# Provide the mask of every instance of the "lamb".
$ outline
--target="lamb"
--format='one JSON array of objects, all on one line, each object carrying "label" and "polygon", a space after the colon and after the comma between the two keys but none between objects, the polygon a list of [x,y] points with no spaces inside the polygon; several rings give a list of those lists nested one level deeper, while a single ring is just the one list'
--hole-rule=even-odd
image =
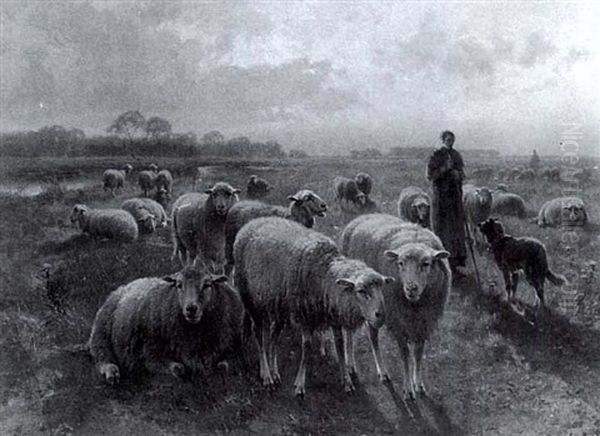
[{"label": "lamb", "polygon": [[123,189],[127,175],[134,169],[130,164],[126,164],[122,170],[112,169],[108,169],[104,171],[103,176],[103,187],[105,191],[110,190],[112,196],[115,197],[115,191],[119,188]]},{"label": "lamb", "polygon": [[414,186],[409,186],[401,191],[398,202],[398,213],[399,217],[410,222],[416,223],[425,228],[430,228],[430,210],[431,200],[429,195],[425,191],[418,187]]},{"label": "lamb", "polygon": [[315,221],[315,217],[324,217],[327,210],[327,204],[317,194],[310,190],[300,190],[295,195],[287,197],[290,202],[288,209],[280,206],[269,205],[256,201],[241,201],[232,206],[227,215],[225,226],[225,237],[226,241],[225,252],[226,263],[225,270],[226,275],[230,276],[234,266],[233,247],[236,235],[243,226],[251,220],[259,217],[274,216],[290,219],[299,223],[308,228],[313,228]]},{"label": "lamb", "polygon": [[[477,239],[478,234],[478,229],[477,224],[485,220],[490,216],[493,198],[492,200],[492,192],[486,187],[476,187],[472,185],[463,185],[463,202],[466,222],[470,229],[473,236]],[[483,241],[480,236],[480,245],[483,245]]]},{"label": "lamb", "polygon": [[352,213],[366,205],[367,195],[359,189],[355,181],[345,177],[338,176],[334,180],[334,187],[336,198],[342,211]]},{"label": "lamb", "polygon": [[229,209],[237,202],[239,190],[224,182],[219,182],[203,193],[193,193],[185,194],[177,199],[173,206],[172,219],[172,234],[174,248],[172,258],[178,257],[183,266],[197,261],[212,268],[216,271],[224,265],[225,237],[225,223]]},{"label": "lamb", "polygon": [[131,214],[121,209],[92,209],[85,205],[81,204],[76,204],[73,208],[69,218],[72,223],[77,222],[81,230],[95,238],[104,238],[113,239],[122,242],[129,242],[137,239],[139,233],[137,223]]},{"label": "lamb", "polygon": [[160,204],[149,198],[133,198],[127,200],[122,203],[121,208],[132,214],[138,224],[140,233],[153,233],[157,225],[164,228],[167,224],[167,216],[165,210]]},{"label": "lamb", "polygon": [[138,175],[138,182],[141,189],[145,197],[148,197],[148,194],[155,186],[158,170],[159,169],[154,170],[154,166],[151,166],[152,169],[140,171]]},{"label": "lamb", "polygon": [[403,390],[405,398],[415,398],[417,392],[425,393],[425,387],[422,376],[422,362],[424,347],[442,316],[450,290],[452,278],[448,262],[449,253],[445,250],[439,238],[431,231],[413,223],[408,223],[395,216],[383,214],[370,214],[356,218],[347,225],[340,238],[341,251],[345,256],[362,260],[368,265],[380,273],[395,279],[394,283],[385,287],[384,296],[386,311],[386,324],[400,348],[404,367]]},{"label": "lamb", "polygon": [[170,171],[165,169],[159,171],[156,177],[155,185],[157,190],[163,188],[170,194],[172,193],[173,177]]},{"label": "lamb", "polygon": [[313,333],[332,327],[334,335],[344,390],[350,394],[354,389],[346,354],[351,351],[344,342],[344,330],[347,338],[365,322],[369,327],[372,348],[378,374],[382,380],[388,379],[387,373],[381,364],[381,357],[378,345],[378,331],[385,321],[382,287],[393,280],[378,273],[360,261],[343,257],[331,239],[298,223],[278,217],[266,217],[252,220],[239,231],[234,244],[235,278],[244,306],[254,323],[256,337],[259,348],[260,376],[264,385],[270,387],[280,380],[277,358],[277,345],[281,331],[288,319],[300,326],[302,338],[300,366],[294,383],[296,396],[305,396],[306,363],[308,355],[307,345]]},{"label": "lamb", "polygon": [[509,299],[514,299],[518,284],[518,270],[523,269],[528,282],[536,291],[539,303],[538,308],[544,306],[544,283],[547,278],[555,286],[560,286],[566,283],[565,277],[552,272],[548,265],[546,249],[542,242],[534,238],[528,237],[515,237],[505,234],[502,223],[491,218],[479,224],[480,229],[490,243],[495,260],[503,275],[507,292]]},{"label": "lamb", "polygon": [[527,215],[526,206],[522,197],[513,193],[508,193],[505,186],[498,186],[492,194],[492,201],[491,214],[498,215],[515,216],[521,218],[525,218]]},{"label": "lamb", "polygon": [[359,172],[355,177],[355,181],[358,189],[362,192],[368,197],[372,191],[373,181],[372,177],[368,174],[363,172]]},{"label": "lamb", "polygon": [[585,204],[581,198],[572,196],[570,197],[561,197],[550,200],[543,204],[537,217],[537,223],[540,227],[549,226],[553,227],[558,226],[586,226],[588,219]]},{"label": "lamb", "polygon": [[216,363],[240,350],[241,344],[240,332],[242,305],[237,292],[226,284],[226,277],[213,275],[190,268],[186,268],[176,274],[162,278],[142,278],[120,287],[111,293],[96,315],[89,340],[90,351],[99,374],[110,384],[118,383],[122,375],[146,371],[153,373],[166,373],[178,377],[200,370],[209,359]]},{"label": "lamb", "polygon": [[256,175],[251,175],[247,184],[247,195],[249,199],[257,199],[265,197],[273,188],[265,179],[261,178]]}]

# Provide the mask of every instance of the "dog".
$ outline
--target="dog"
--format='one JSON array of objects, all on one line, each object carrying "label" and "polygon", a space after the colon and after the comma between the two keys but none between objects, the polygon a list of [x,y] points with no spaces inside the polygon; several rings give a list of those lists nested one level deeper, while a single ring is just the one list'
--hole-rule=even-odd
[{"label": "dog", "polygon": [[553,272],[548,265],[546,249],[543,243],[532,237],[515,237],[504,233],[504,229],[501,222],[493,218],[489,219],[477,225],[491,246],[495,261],[503,275],[509,301],[515,298],[518,282],[518,271],[523,269],[527,281],[536,291],[538,302],[537,308],[544,307],[544,283],[547,278],[554,286],[561,286],[567,283],[566,278],[562,275]]}]

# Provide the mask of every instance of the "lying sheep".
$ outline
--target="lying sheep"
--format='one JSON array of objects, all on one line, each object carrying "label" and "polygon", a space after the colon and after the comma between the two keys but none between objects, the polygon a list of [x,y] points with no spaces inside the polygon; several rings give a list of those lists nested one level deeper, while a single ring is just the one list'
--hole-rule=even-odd
[{"label": "lying sheep", "polygon": [[207,266],[216,270],[224,266],[225,234],[225,223],[228,212],[232,205],[237,202],[239,190],[223,182],[218,182],[211,188],[206,190],[204,194],[196,193],[185,194],[177,199],[173,206],[172,219],[172,232],[174,248],[172,258],[178,257],[181,263],[185,265],[198,261]]},{"label": "lying sheep", "polygon": [[288,208],[271,205],[255,201],[241,201],[232,206],[227,215],[225,226],[225,237],[226,241],[225,252],[226,263],[225,270],[226,275],[230,276],[232,270],[234,265],[233,252],[233,245],[237,234],[242,227],[251,220],[260,217],[275,216],[293,220],[308,228],[313,228],[315,221],[315,217],[324,217],[326,213],[327,207],[326,203],[316,194],[310,190],[300,190],[293,196],[288,197],[290,203]]},{"label": "lying sheep", "polygon": [[537,218],[537,223],[540,227],[549,226],[586,226],[588,218],[585,205],[582,199],[578,197],[560,197],[548,201],[542,205]]},{"label": "lying sheep", "polygon": [[338,176],[334,180],[334,190],[336,198],[341,210],[345,212],[353,213],[358,209],[365,207],[366,203],[367,195],[361,191],[359,189],[355,181],[345,177]]},{"label": "lying sheep", "polygon": [[138,183],[145,197],[148,197],[148,193],[154,189],[157,176],[158,170],[155,171],[152,169],[148,170],[140,171],[138,175]]},{"label": "lying sheep", "polygon": [[516,194],[507,192],[507,187],[499,185],[492,194],[492,201],[491,214],[496,215],[515,216],[521,218],[525,218],[527,215],[526,206],[522,197]]},{"label": "lying sheep", "polygon": [[213,358],[215,364],[234,352],[240,352],[240,326],[242,310],[241,302],[236,292],[226,284],[226,277],[207,274],[189,267],[174,275],[162,278],[142,278],[120,287],[110,294],[99,310],[94,321],[89,342],[91,354],[100,375],[110,384],[116,384],[124,373],[132,374],[144,370],[154,373],[165,373],[180,377],[187,373],[200,370],[207,359]]},{"label": "lying sheep", "polygon": [[93,209],[81,204],[76,204],[73,208],[69,219],[73,223],[77,222],[82,231],[96,238],[106,238],[124,242],[135,241],[138,237],[138,226],[132,215],[124,210],[120,209]]},{"label": "lying sheep", "polygon": [[251,175],[247,184],[247,195],[249,199],[257,199],[265,197],[273,188],[265,179],[261,178],[256,175]]},{"label": "lying sheep", "polygon": [[239,231],[234,244],[235,280],[245,307],[254,322],[256,337],[259,347],[260,376],[264,385],[271,386],[280,380],[277,355],[277,345],[282,328],[289,319],[300,328],[302,337],[300,366],[294,383],[296,395],[302,397],[305,393],[306,363],[310,347],[306,347],[313,333],[329,328],[333,329],[343,385],[346,392],[352,392],[354,388],[346,356],[346,347],[343,336],[345,330],[349,335],[366,322],[369,327],[371,343],[378,373],[382,380],[387,378],[387,374],[381,365],[381,359],[378,343],[378,330],[385,321],[382,291],[383,285],[393,280],[383,276],[359,261],[342,256],[331,239],[298,223],[277,217],[267,217],[252,220]]},{"label": "lying sheep", "polygon": [[414,186],[409,186],[401,191],[397,205],[398,209],[398,215],[403,219],[420,225],[425,228],[430,228],[430,210],[431,200],[429,195],[425,191],[418,187]]},{"label": "lying sheep", "polygon": [[152,198],[154,201],[158,203],[166,210],[171,199],[171,195],[164,187],[160,187],[162,188],[157,189],[153,195]]},{"label": "lying sheep", "polygon": [[110,190],[112,196],[115,196],[115,191],[119,188],[123,189],[127,175],[134,169],[130,164],[126,164],[122,170],[112,169],[108,169],[104,171],[103,176],[103,187],[105,191]]},{"label": "lying sheep", "polygon": [[158,171],[155,182],[155,186],[157,190],[163,188],[170,194],[172,193],[173,177],[170,171],[166,169]]},{"label": "lying sheep", "polygon": [[160,227],[165,227],[167,224],[167,218],[165,210],[160,204],[153,200],[148,198],[134,198],[126,200],[122,203],[121,208],[129,212],[136,220],[140,233],[153,233],[157,226]]},{"label": "lying sheep", "polygon": [[394,284],[385,287],[384,294],[386,313],[386,324],[399,346],[404,366],[404,398],[414,398],[417,392],[426,392],[422,376],[422,361],[425,342],[429,339],[438,322],[442,317],[452,281],[451,273],[448,262],[449,253],[445,250],[439,238],[431,231],[413,223],[407,223],[396,217],[384,214],[371,214],[359,217],[351,221],[344,230],[340,239],[342,253],[351,258],[360,259],[380,273],[395,278]]},{"label": "lying sheep", "polygon": [[486,187],[476,187],[472,185],[463,185],[463,202],[466,222],[469,227],[471,234],[476,240],[479,239],[480,246],[483,246],[485,242],[479,232],[477,224],[485,220],[490,216],[493,198],[492,200],[492,192]]},{"label": "lying sheep", "polygon": [[373,181],[372,177],[368,174],[363,172],[359,172],[355,177],[355,181],[358,189],[362,192],[368,197],[372,191]]}]

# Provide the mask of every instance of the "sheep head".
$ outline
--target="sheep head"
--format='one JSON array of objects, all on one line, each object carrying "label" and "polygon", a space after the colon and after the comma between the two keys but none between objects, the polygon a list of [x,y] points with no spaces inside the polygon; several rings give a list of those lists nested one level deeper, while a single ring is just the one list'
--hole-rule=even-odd
[{"label": "sheep head", "polygon": [[217,182],[213,187],[206,190],[205,193],[209,194],[209,198],[212,203],[217,214],[223,216],[227,215],[228,211],[238,200],[237,194],[241,192],[238,188],[237,190],[227,183],[221,182]]},{"label": "sheep head", "polygon": [[81,219],[85,217],[85,215],[89,213],[89,208],[86,206],[82,204],[76,204],[73,208],[70,215],[70,219],[71,223],[75,223],[76,222],[81,221]]},{"label": "sheep head", "polygon": [[326,217],[327,206],[326,202],[320,198],[317,194],[310,190],[300,190],[294,195],[287,198],[291,201],[290,208],[291,215],[296,218],[300,218],[299,222],[300,222],[307,227],[311,228],[314,224],[314,216],[322,217]]},{"label": "sheep head", "polygon": [[394,279],[390,277],[385,277],[374,272],[367,272],[352,278],[340,278],[336,280],[336,284],[342,287],[345,292],[349,293],[354,297],[362,316],[368,324],[375,328],[379,328],[385,323],[385,313],[383,292],[383,288],[385,284],[393,283]]},{"label": "sheep head", "polygon": [[212,301],[214,293],[218,291],[218,286],[227,281],[227,277],[222,275],[214,275],[189,267],[174,275],[162,278],[171,285],[177,293],[178,302],[184,318],[189,324],[197,324],[201,321],[203,313],[210,305]]},{"label": "sheep head", "polygon": [[576,201],[571,201],[569,202],[563,202],[562,206],[561,217],[561,221],[568,224],[572,224],[584,222],[586,218],[586,214],[584,204],[580,202]]},{"label": "sheep head", "polygon": [[429,218],[430,208],[429,202],[423,197],[419,197],[413,201],[411,206],[416,212],[419,222],[424,223],[428,222]]},{"label": "sheep head", "polygon": [[397,269],[398,277],[402,281],[404,295],[407,300],[414,303],[419,301],[424,291],[432,284],[431,281],[437,279],[435,274],[431,273],[438,267],[437,263],[449,257],[449,253],[444,250],[436,250],[427,245],[419,243],[409,243],[396,250],[387,250],[384,254],[390,261],[394,262]]}]

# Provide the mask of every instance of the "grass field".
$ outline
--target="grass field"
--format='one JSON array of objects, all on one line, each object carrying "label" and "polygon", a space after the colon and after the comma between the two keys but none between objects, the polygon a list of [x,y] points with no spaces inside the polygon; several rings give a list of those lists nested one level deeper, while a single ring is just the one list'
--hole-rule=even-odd
[{"label": "grass field", "polygon": [[[300,402],[292,396],[292,379],[298,363],[298,335],[287,330],[282,355],[282,386],[275,393],[264,392],[258,381],[254,355],[248,374],[203,374],[192,380],[177,381],[167,377],[127,380],[119,387],[107,387],[95,374],[89,356],[71,349],[87,340],[95,313],[111,290],[136,278],[176,272],[178,265],[170,261],[171,246],[168,228],[130,244],[91,241],[70,224],[67,216],[75,202],[97,207],[117,207],[126,198],[139,195],[134,174],[124,193],[114,199],[102,191],[101,170],[125,162],[106,159],[5,160],[0,167],[3,183],[48,183],[47,191],[37,196],[0,195],[0,315],[0,434],[147,434],[394,434],[597,434],[600,430],[600,298],[597,266],[600,262],[600,181],[582,187],[580,195],[587,203],[591,224],[584,230],[541,229],[527,220],[503,219],[509,234],[535,236],[547,245],[551,268],[566,275],[571,284],[562,289],[546,286],[549,309],[535,328],[499,305],[499,294],[504,285],[493,265],[484,254],[477,258],[484,286],[480,290],[471,276],[454,287],[444,319],[426,350],[426,374],[430,395],[408,405],[401,398],[401,370],[397,348],[384,332],[382,346],[394,385],[379,385],[365,337],[359,334],[358,359],[361,383],[355,396],[346,397],[339,385],[335,363],[331,357],[316,360],[309,370],[306,401]],[[331,206],[327,217],[317,222],[317,229],[336,239],[349,219],[333,204],[332,178],[366,171],[375,178],[374,198],[384,212],[396,214],[396,201],[402,188],[415,184],[428,190],[423,161],[395,159],[364,160],[314,159],[266,161],[148,159],[134,163],[138,166],[154,161],[173,170],[176,177],[175,196],[191,190],[194,169],[198,164],[212,167],[204,186],[223,180],[242,188],[251,173],[263,176],[277,187],[266,201],[285,205],[287,196],[305,187],[319,193]],[[547,199],[562,195],[565,185],[538,181],[511,184],[510,189],[524,197],[532,216]],[[525,303],[533,303],[533,290],[521,283],[518,295]],[[69,178],[86,179],[89,183],[82,189],[65,190]],[[467,169],[491,163],[467,160]],[[493,186],[493,180],[473,180],[475,184]],[[496,290],[488,286],[496,276]],[[49,270],[49,279],[40,271]]]}]

